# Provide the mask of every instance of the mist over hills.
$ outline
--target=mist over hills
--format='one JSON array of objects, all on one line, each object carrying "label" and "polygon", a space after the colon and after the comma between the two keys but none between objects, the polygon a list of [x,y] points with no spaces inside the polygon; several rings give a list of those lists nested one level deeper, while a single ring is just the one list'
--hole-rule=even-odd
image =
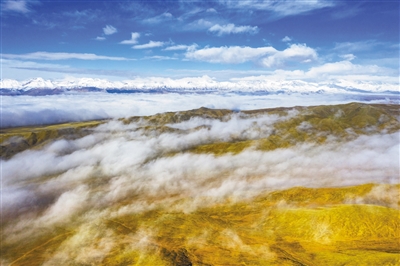
[{"label": "mist over hills", "polygon": [[355,80],[345,80],[341,79],[318,82],[314,82],[301,80],[278,80],[272,79],[267,76],[259,76],[240,78],[234,78],[227,81],[219,81],[208,76],[190,77],[178,79],[156,77],[142,78],[120,81],[112,81],[104,79],[92,78],[75,78],[59,80],[46,80],[42,78],[36,78],[24,81],[20,81],[9,79],[5,79],[1,80],[1,88],[0,93],[3,95],[44,95],[59,94],[71,92],[106,92],[110,93],[163,92],[194,93],[217,92],[258,93],[269,93],[273,94],[282,93],[377,93],[399,94],[398,84],[394,83],[387,83],[376,80],[375,81]]},{"label": "mist over hills", "polygon": [[261,109],[244,111],[204,108],[109,120],[2,129],[1,157],[3,185],[2,194],[1,263],[7,265],[241,265],[394,265],[400,264],[399,181],[400,116],[398,104],[350,104]]},{"label": "mist over hills", "polygon": [[0,265],[19,266],[327,266],[400,266],[400,154],[399,1],[285,0],[150,0],[68,1],[30,0],[1,0],[0,121]]}]

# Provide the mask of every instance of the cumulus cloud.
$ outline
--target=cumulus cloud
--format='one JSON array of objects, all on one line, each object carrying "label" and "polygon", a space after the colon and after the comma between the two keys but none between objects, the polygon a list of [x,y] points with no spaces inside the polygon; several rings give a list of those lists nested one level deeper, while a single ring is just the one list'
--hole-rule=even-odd
[{"label": "cumulus cloud", "polygon": [[[320,66],[310,68],[310,70],[305,74],[312,76],[324,75],[331,74],[340,74],[345,73],[358,74],[365,73],[363,74],[372,73],[378,73],[384,71],[384,69],[378,66],[371,65],[367,66],[363,66],[351,63],[350,61],[346,60],[345,61],[341,61],[332,63],[327,63]],[[354,56],[350,55],[345,56],[348,58],[352,58]]]},{"label": "cumulus cloud", "polygon": [[318,56],[317,52],[312,48],[309,47],[304,44],[292,44],[290,47],[282,51],[278,51],[272,55],[266,57],[261,60],[261,64],[265,67],[273,67],[280,66],[288,62],[292,61],[304,63],[308,63],[317,60]]},{"label": "cumulus cloud", "polygon": [[270,47],[264,47],[254,48],[246,46],[244,47],[236,46],[232,46],[228,47],[224,46],[222,47],[208,47],[201,49],[192,51],[188,51],[185,56],[189,59],[208,62],[213,63],[220,63],[237,64],[257,60],[262,57],[269,54],[273,54],[277,52],[276,48]]},{"label": "cumulus cloud", "polygon": [[290,37],[286,36],[282,39],[282,42],[290,42],[292,39]]},{"label": "cumulus cloud", "polygon": [[102,36],[99,36],[94,39],[98,41],[102,41],[106,40],[106,38]]},{"label": "cumulus cloud", "polygon": [[257,62],[261,65],[268,68],[280,66],[288,62],[293,62],[308,63],[317,60],[318,56],[317,52],[312,48],[309,47],[304,44],[293,44],[289,47],[282,51],[277,50],[271,46],[254,48],[245,46],[245,47],[234,46],[226,47],[228,46],[218,47],[207,47],[200,49],[188,51],[185,55],[187,59],[216,63],[235,64],[244,63],[250,61]]},{"label": "cumulus cloud", "polygon": [[114,27],[111,25],[106,25],[103,29],[104,34],[106,35],[110,35],[115,34],[118,30]]},{"label": "cumulus cloud", "polygon": [[209,28],[209,30],[210,32],[215,33],[219,36],[225,35],[228,34],[232,34],[245,33],[254,34],[258,33],[259,30],[257,26],[251,27],[253,26],[235,26],[235,24],[229,23],[231,24],[221,25],[217,24]]},{"label": "cumulus cloud", "polygon": [[88,53],[68,53],[58,52],[60,53],[44,52],[40,51],[40,52],[29,53],[25,54],[2,54],[3,59],[4,58],[10,59],[31,60],[67,60],[71,59],[88,60],[111,60],[118,61],[129,60],[129,59],[122,57],[116,57],[99,55]]},{"label": "cumulus cloud", "polygon": [[138,38],[140,37],[140,33],[136,32],[132,32],[131,35],[131,39],[129,40],[125,40],[119,43],[122,44],[128,44],[132,45],[133,44],[137,44],[138,42]]},{"label": "cumulus cloud", "polygon": [[[361,91],[368,91],[374,88],[373,91],[377,92],[392,91],[396,91],[395,87],[398,87],[398,78],[394,76],[397,74],[393,69],[386,68],[375,65],[363,65],[355,64],[347,60],[330,63],[326,63],[318,66],[311,67],[308,71],[297,70],[291,71],[279,70],[275,70],[273,74],[268,77],[271,79],[279,80],[286,79],[296,79],[306,81],[306,80],[313,81],[308,85],[312,87],[315,84],[320,83],[319,87],[322,88],[321,84],[335,84],[336,87],[349,88],[357,89]],[[347,59],[351,59],[350,55]]]},{"label": "cumulus cloud", "polygon": [[154,48],[161,47],[166,43],[159,41],[149,41],[149,43],[145,44],[135,45],[131,47],[134,49],[149,49]]}]

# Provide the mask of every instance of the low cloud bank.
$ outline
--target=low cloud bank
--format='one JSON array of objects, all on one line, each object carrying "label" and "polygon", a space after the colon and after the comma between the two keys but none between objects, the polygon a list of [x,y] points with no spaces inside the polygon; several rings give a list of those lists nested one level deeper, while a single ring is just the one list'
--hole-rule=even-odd
[{"label": "low cloud bank", "polygon": [[[389,185],[399,183],[400,140],[398,132],[390,134],[363,135],[346,142],[330,136],[324,144],[302,143],[292,147],[264,152],[250,147],[236,155],[228,153],[218,156],[211,154],[197,154],[184,151],[197,145],[237,139],[255,139],[269,136],[275,123],[296,116],[298,111],[292,110],[285,116],[261,114],[256,116],[234,113],[220,120],[195,117],[187,121],[167,125],[170,130],[155,129],[143,119],[126,125],[116,119],[94,128],[92,134],[75,140],[60,139],[34,150],[28,150],[18,153],[10,159],[2,161],[2,237],[4,246],[16,246],[27,239],[34,241],[44,236],[52,237],[49,241],[63,241],[54,252],[47,253],[44,265],[65,264],[73,260],[83,263],[101,264],[106,254],[122,243],[130,243],[130,248],[146,252],[153,251],[157,232],[139,227],[136,231],[120,222],[123,217],[133,217],[149,210],[166,210],[169,216],[175,212],[188,213],[220,203],[248,200],[268,192],[295,187],[337,187],[371,183],[379,184],[364,196],[344,198],[343,204],[370,204],[398,208],[398,188]],[[107,226],[108,221],[131,231],[122,237]],[[220,234],[228,234],[229,241],[234,240],[234,245],[242,243],[233,231],[225,231]],[[291,206],[282,200],[274,203],[277,208]],[[5,265],[11,262],[2,261]]]},{"label": "low cloud bank", "polygon": [[289,107],[298,105],[307,106],[311,105],[347,103],[352,101],[365,102],[394,103],[399,101],[398,96],[376,95],[339,95],[320,95],[316,94],[306,95],[299,94],[283,95],[258,95],[246,94],[242,95],[230,93],[222,94],[156,94],[138,93],[132,94],[82,93],[84,94],[54,95],[36,97],[26,96],[2,96],[2,110],[1,127],[9,127],[79,121],[108,118],[118,118],[134,116],[149,115],[170,111],[188,110],[203,107],[223,109],[244,110],[279,107]]},{"label": "low cloud bank", "polygon": [[[180,151],[200,144],[218,141],[229,141],[239,136],[248,139],[268,136],[268,130],[274,122],[287,118],[265,115],[252,118],[235,114],[225,121],[196,118],[182,123],[169,125],[179,131],[158,134],[153,131],[140,130],[138,124],[125,125],[117,121],[112,121],[96,128],[93,134],[76,140],[58,140],[38,150],[29,150],[20,153],[8,160],[2,161],[3,187],[3,215],[6,220],[27,213],[42,213],[32,215],[28,223],[23,217],[17,224],[5,229],[17,238],[28,233],[27,226],[41,227],[64,223],[82,213],[89,212],[96,217],[103,215],[119,215],[152,209],[159,204],[163,205],[180,200],[191,199],[191,204],[182,204],[180,211],[191,211],[206,204],[222,201],[226,199],[245,199],[270,191],[298,186],[313,187],[337,187],[369,183],[398,184],[400,142],[398,133],[360,136],[349,143],[331,140],[322,145],[306,143],[289,148],[265,152],[256,150],[251,147],[236,155],[230,154],[219,156],[208,154],[196,154]],[[261,130],[265,136],[253,135]],[[20,213],[14,212],[15,208],[21,209]],[[378,190],[372,193],[375,198]],[[192,130],[200,126],[206,126],[199,129]]]}]

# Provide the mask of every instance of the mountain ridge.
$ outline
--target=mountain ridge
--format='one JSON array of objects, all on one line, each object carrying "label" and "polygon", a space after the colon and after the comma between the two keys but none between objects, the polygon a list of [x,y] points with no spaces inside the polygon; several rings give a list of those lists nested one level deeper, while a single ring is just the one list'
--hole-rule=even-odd
[{"label": "mountain ridge", "polygon": [[[223,121],[228,120],[235,114],[250,118],[265,115],[272,115],[282,117],[288,116],[291,111],[297,113],[288,119],[276,122],[272,127],[274,132],[270,136],[251,139],[234,138],[229,141],[215,141],[211,143],[204,143],[191,147],[187,147],[186,151],[197,153],[211,153],[217,155],[228,153],[237,153],[252,146],[259,150],[273,150],[279,148],[292,146],[298,143],[315,141],[319,143],[324,143],[327,137],[322,134],[331,134],[343,140],[354,136],[363,135],[375,134],[383,130],[393,132],[400,129],[400,124],[397,117],[400,117],[400,110],[397,105],[383,104],[348,103],[339,105],[299,106],[236,111],[227,109],[212,109],[204,107],[185,111],[159,113],[148,116],[135,116],[119,119],[124,125],[137,124],[137,130],[141,129],[147,132],[157,133],[195,131],[208,126],[205,124],[197,128],[189,129],[184,129],[175,126],[197,118]],[[111,121],[110,119],[81,122],[75,122],[0,129],[1,142],[0,149],[0,158],[10,158],[17,153],[49,142],[61,138],[73,139],[92,133],[92,128]]]},{"label": "mountain ridge", "polygon": [[55,80],[46,80],[40,77],[35,78],[23,81],[19,81],[11,79],[1,79],[0,95],[30,95],[59,94],[71,92],[95,92],[120,93],[151,92],[195,92],[224,92],[247,93],[270,93],[274,94],[291,93],[382,93],[399,94],[398,84],[394,84],[378,82],[354,81],[339,80],[333,81],[331,80],[319,83],[300,80],[286,80],[276,81],[263,76],[249,80],[245,79],[226,81],[218,81],[208,76],[178,79],[164,78],[148,78],[146,79],[138,78],[120,81],[111,81],[106,79],[92,78],[87,78]]}]

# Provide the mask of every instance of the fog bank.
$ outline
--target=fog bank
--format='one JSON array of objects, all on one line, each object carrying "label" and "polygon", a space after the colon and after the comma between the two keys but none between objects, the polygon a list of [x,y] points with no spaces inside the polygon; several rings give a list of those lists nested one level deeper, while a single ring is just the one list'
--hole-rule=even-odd
[{"label": "fog bank", "polygon": [[194,109],[205,107],[219,109],[247,110],[264,108],[319,105],[326,104],[336,104],[352,102],[389,103],[398,103],[400,99],[396,96],[358,94],[312,94],[306,95],[298,94],[284,95],[274,94],[268,95],[236,94],[232,93],[222,94],[180,94],[174,93],[162,94],[142,93],[128,94],[82,93],[76,94],[40,96],[2,96],[2,112],[1,127],[9,127],[57,123],[88,120],[148,115],[170,111],[178,111]]}]

